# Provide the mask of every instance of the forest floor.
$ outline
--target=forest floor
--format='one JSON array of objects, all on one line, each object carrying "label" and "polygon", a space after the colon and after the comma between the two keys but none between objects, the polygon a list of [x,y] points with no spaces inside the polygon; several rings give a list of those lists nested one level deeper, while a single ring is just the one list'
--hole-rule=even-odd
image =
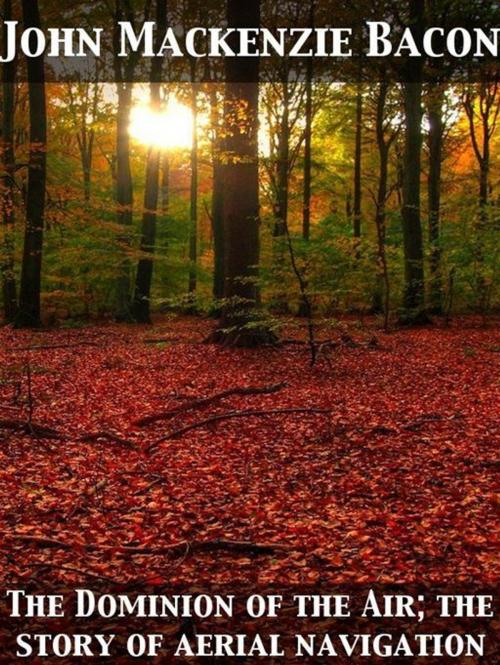
[{"label": "forest floor", "polygon": [[[108,325],[33,333],[3,329],[0,333],[0,569],[3,584],[40,577],[74,584],[92,580],[162,584],[228,583],[235,579],[261,584],[372,583],[494,583],[498,578],[494,532],[498,499],[493,491],[498,467],[498,423],[495,418],[500,342],[493,329],[465,319],[450,326],[382,333],[353,326],[328,334],[339,342],[323,349],[315,367],[310,367],[306,345],[290,344],[278,349],[233,350],[202,344],[212,322],[186,318],[158,320],[154,328]],[[235,394],[198,404],[192,401],[241,387],[264,389],[260,394]],[[200,421],[242,410],[258,411],[207,422]],[[137,421],[153,414],[158,420],[140,425]]]}]

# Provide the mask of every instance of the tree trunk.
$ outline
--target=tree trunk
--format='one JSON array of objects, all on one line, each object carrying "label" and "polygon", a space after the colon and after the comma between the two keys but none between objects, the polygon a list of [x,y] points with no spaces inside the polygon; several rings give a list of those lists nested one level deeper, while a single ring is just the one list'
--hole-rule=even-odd
[{"label": "tree trunk", "polygon": [[[312,133],[313,111],[312,107],[313,63],[312,58],[308,58],[305,83],[306,89],[304,127],[304,148],[303,191],[302,228],[302,236],[304,241],[309,242],[310,238],[311,216],[312,169]],[[310,304],[307,299],[301,298],[298,310],[298,316],[303,317],[311,317]],[[310,23],[314,26],[314,2],[311,2],[311,8]],[[307,280],[304,280],[306,290],[308,286]]]},{"label": "tree trunk", "polygon": [[119,270],[116,287],[116,320],[122,322],[129,322],[133,320],[130,306],[131,278],[130,247],[131,243],[130,232],[133,221],[133,186],[130,162],[130,149],[129,126],[132,95],[132,84],[127,82],[118,82],[117,136],[116,181],[117,223],[121,231],[117,239],[120,256]]},{"label": "tree trunk", "polygon": [[479,195],[479,200],[481,224],[487,224],[487,210],[489,202],[489,186],[490,164],[490,147],[491,129],[487,115],[483,116],[483,128],[482,126],[483,142],[482,158],[480,162]]},{"label": "tree trunk", "polygon": [[362,90],[360,82],[358,85],[356,99],[356,116],[355,139],[354,171],[353,222],[353,236],[358,247],[361,236],[361,220],[362,214],[361,210],[362,198],[361,175],[362,147],[362,128],[363,106]]},{"label": "tree trunk", "polygon": [[279,138],[279,150],[277,166],[277,183],[275,215],[275,221],[273,233],[274,237],[279,239],[284,236],[286,231],[288,218],[288,203],[289,193],[288,189],[289,175],[289,97],[288,82],[286,81],[282,84],[283,94],[283,110]]},{"label": "tree trunk", "polygon": [[223,195],[224,189],[223,172],[221,158],[221,152],[222,146],[219,128],[219,115],[217,94],[217,90],[214,83],[210,87],[210,101],[211,123],[214,134],[212,149],[212,160],[213,178],[211,208],[211,214],[210,212],[214,249],[213,297],[215,301],[220,301],[224,295],[224,241],[223,218]]},{"label": "tree trunk", "polygon": [[91,176],[93,156],[93,145],[94,139],[93,130],[87,133],[87,129],[85,129],[86,135],[81,147],[81,155],[83,178],[84,201],[88,204],[90,202],[91,194]]},{"label": "tree trunk", "polygon": [[[469,123],[470,137],[473,149],[479,168],[479,186],[478,199],[479,209],[474,226],[475,235],[474,242],[474,256],[476,267],[476,290],[481,309],[485,312],[487,307],[490,289],[487,288],[484,270],[484,233],[487,228],[489,216],[488,212],[490,193],[489,179],[491,164],[491,147],[490,142],[496,128],[499,116],[499,107],[500,103],[498,99],[499,84],[495,82],[489,83],[483,80],[478,85],[478,94],[471,94],[471,89],[467,86],[463,104]],[[480,127],[476,127],[476,120],[479,121]]]},{"label": "tree trunk", "polygon": [[191,170],[190,209],[189,250],[189,274],[188,293],[191,299],[194,298],[197,287],[197,268],[198,240],[197,236],[198,216],[198,107],[198,87],[194,79],[194,73],[193,71],[192,82],[192,95],[191,99],[193,124],[192,129]]},{"label": "tree trunk", "polygon": [[213,172],[213,186],[211,212],[214,243],[214,269],[213,296],[215,300],[221,300],[224,296],[224,255],[223,202],[224,191],[223,168],[216,150],[214,155]]},{"label": "tree trunk", "polygon": [[429,154],[428,193],[430,262],[430,280],[429,289],[430,311],[435,314],[442,314],[442,286],[441,263],[440,231],[441,203],[441,176],[443,132],[443,108],[444,92],[442,86],[436,85],[429,92],[428,112],[429,132],[428,136]]},{"label": "tree trunk", "polygon": [[[259,63],[258,58],[226,58],[225,63],[226,89],[224,115],[224,151],[223,166],[224,196],[223,211],[224,225],[225,303],[219,328],[210,339],[215,342],[237,346],[254,346],[271,341],[273,337],[265,327],[255,323],[255,311],[258,301],[258,291],[257,280],[260,255],[259,238],[259,196],[258,137]],[[227,0],[229,28],[260,27],[260,0],[248,0],[243,4],[238,0]]]},{"label": "tree trunk", "polygon": [[304,163],[303,184],[303,210],[302,231],[303,239],[307,241],[310,239],[311,211],[312,172],[312,83],[309,79],[306,83],[306,92],[305,123]]},{"label": "tree trunk", "polygon": [[[423,243],[420,213],[421,178],[422,118],[422,90],[423,64],[420,58],[414,58],[407,66],[407,80],[403,86],[405,121],[405,144],[403,162],[404,166],[402,222],[404,247],[405,281],[403,307],[401,322],[412,325],[424,323],[428,321],[425,309]],[[413,34],[417,44],[422,42],[424,7],[424,0],[409,0],[410,14]]]},{"label": "tree trunk", "polygon": [[[311,213],[312,173],[312,135],[313,113],[312,101],[313,87],[313,58],[308,58],[306,69],[306,79],[305,84],[306,88],[304,121],[305,125],[304,132],[304,154],[303,183],[303,203],[302,226],[302,235],[304,240],[309,241],[310,237]],[[312,28],[315,22],[314,13],[314,0],[312,0],[310,11],[310,24]]]},{"label": "tree trunk", "polygon": [[[44,59],[43,55],[35,58],[27,58],[27,71],[29,83],[30,145],[27,200],[26,205],[26,220],[19,306],[16,323],[20,327],[36,327],[41,325],[40,313],[41,280],[44,222],[46,178],[46,156],[47,128]],[[38,0],[23,0],[22,4],[24,28],[41,28]]]},{"label": "tree trunk", "polygon": [[[159,187],[160,151],[157,147],[151,146],[148,153],[146,172],[146,178],[144,200],[144,208],[142,222],[140,250],[143,256],[139,260],[137,269],[132,313],[135,320],[139,323],[151,323],[150,314],[151,290],[153,271],[153,257],[155,249]],[[159,107],[160,101],[159,84],[151,83],[151,103],[153,107]]]},{"label": "tree trunk", "polygon": [[[490,148],[491,128],[489,122],[489,112],[482,110],[481,114],[482,126],[482,152],[481,157],[478,161],[479,167],[479,213],[476,226],[476,236],[474,246],[474,252],[476,260],[476,288],[478,301],[481,312],[485,314],[488,308],[489,293],[490,291],[487,284],[484,267],[485,251],[485,240],[484,235],[487,230],[488,224],[490,161]],[[481,109],[484,109],[483,103],[484,87],[481,83],[481,99],[480,101]]]},{"label": "tree trunk", "polygon": [[283,97],[283,106],[279,134],[278,157],[276,167],[276,198],[274,206],[274,218],[273,237],[275,241],[273,248],[274,265],[276,272],[275,280],[279,286],[276,295],[274,305],[275,310],[284,314],[288,312],[288,302],[283,272],[285,261],[285,255],[288,224],[289,184],[290,149],[289,144],[290,137],[289,116],[289,88],[287,79],[282,83]]},{"label": "tree trunk", "polygon": [[[161,150],[155,146],[151,146],[148,153],[146,172],[146,177],[140,248],[142,255],[138,263],[132,312],[134,319],[139,323],[151,323],[150,307],[153,270],[153,257],[155,250],[159,185]],[[160,85],[162,73],[162,62],[160,58],[154,58],[151,65],[150,86],[150,100],[152,112],[159,112],[161,105]],[[166,4],[164,0],[157,0],[156,7],[156,20],[158,28],[157,37],[158,43],[165,31],[167,22]]]},{"label": "tree trunk", "polygon": [[84,197],[85,203],[89,203],[91,196],[91,167],[88,163],[85,165],[84,176]]},{"label": "tree trunk", "polygon": [[153,271],[153,255],[155,251],[156,230],[159,183],[159,152],[158,148],[150,147],[147,164],[143,219],[142,224],[141,243],[140,247],[141,253],[150,255],[139,260],[136,277],[135,291],[133,307],[133,315],[135,320],[140,323],[150,323],[150,312],[151,290]]},{"label": "tree trunk", "polygon": [[169,211],[170,197],[170,165],[168,153],[165,151],[162,157],[161,162],[161,211],[163,216],[167,216]]},{"label": "tree trunk", "polygon": [[380,82],[377,104],[376,129],[377,144],[379,155],[379,175],[376,204],[375,223],[377,235],[377,259],[378,267],[377,282],[378,282],[374,305],[375,311],[384,311],[384,330],[388,331],[390,308],[390,286],[386,250],[386,208],[388,184],[388,168],[390,143],[386,139],[384,132],[385,111],[388,88],[387,82],[384,80]]},{"label": "tree trunk", "polygon": [[[4,312],[4,318],[7,323],[14,322],[17,312],[17,306],[16,283],[14,269],[14,228],[15,220],[13,192],[14,188],[15,164],[14,138],[15,90],[16,62],[3,63],[2,110],[2,164],[4,172],[3,183],[3,194],[2,199],[4,234],[2,267],[1,265]],[[3,17],[4,21],[12,20],[12,0],[4,0],[3,7]],[[4,24],[3,31],[5,40],[6,29]]]}]

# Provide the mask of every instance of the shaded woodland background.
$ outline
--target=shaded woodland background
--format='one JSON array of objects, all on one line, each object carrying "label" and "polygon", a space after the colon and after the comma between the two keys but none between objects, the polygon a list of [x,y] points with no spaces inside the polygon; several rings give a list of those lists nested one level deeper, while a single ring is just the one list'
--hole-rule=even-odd
[{"label": "shaded woodland background", "polygon": [[[237,317],[222,316],[224,327],[243,324],[275,328],[275,315],[336,317],[346,313],[377,314],[382,324],[427,322],[430,315],[476,312],[484,316],[498,308],[497,242],[499,215],[498,122],[500,91],[491,70],[472,82],[448,84],[438,78],[427,84],[421,62],[409,83],[395,83],[390,71],[381,71],[378,80],[338,84],[316,80],[311,61],[298,82],[289,81],[290,63],[285,60],[273,81],[256,83],[258,61],[230,60],[203,74],[204,83],[162,83],[162,61],[156,58],[143,78],[150,83],[128,83],[133,67],[145,67],[134,58],[114,62],[117,83],[45,82],[46,70],[40,58],[3,65],[2,110],[2,216],[1,262],[4,320],[24,327],[107,318],[148,323],[152,313],[172,311],[218,315],[236,307]],[[167,24],[167,10],[180,21],[185,14],[202,19],[211,11],[227,12],[229,25],[257,25],[279,19],[278,11],[289,12],[288,23],[322,16],[323,3],[286,3],[277,9],[269,3],[212,3],[117,2],[107,9],[99,4],[87,19],[91,25],[107,10],[115,18],[132,17],[136,22],[153,15],[159,26]],[[192,124],[190,146],[165,146],[131,137],[130,124],[135,109],[145,107],[169,124],[179,122],[179,113]],[[25,26],[55,25],[59,3],[3,0],[3,18],[23,20]],[[400,8],[416,32],[432,20],[433,3],[411,0]],[[258,306],[258,325],[246,312]],[[175,100],[178,115],[164,111]],[[188,62],[194,81],[198,62]]]}]

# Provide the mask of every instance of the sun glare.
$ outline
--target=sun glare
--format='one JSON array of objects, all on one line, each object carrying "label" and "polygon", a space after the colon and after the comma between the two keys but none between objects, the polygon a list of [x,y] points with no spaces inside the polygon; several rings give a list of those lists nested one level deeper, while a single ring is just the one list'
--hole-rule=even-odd
[{"label": "sun glare", "polygon": [[192,113],[190,109],[176,100],[169,100],[167,108],[161,111],[153,111],[150,107],[143,104],[139,104],[133,108],[131,113],[130,132],[131,137],[144,145],[153,146],[163,149],[189,149],[192,145]]}]

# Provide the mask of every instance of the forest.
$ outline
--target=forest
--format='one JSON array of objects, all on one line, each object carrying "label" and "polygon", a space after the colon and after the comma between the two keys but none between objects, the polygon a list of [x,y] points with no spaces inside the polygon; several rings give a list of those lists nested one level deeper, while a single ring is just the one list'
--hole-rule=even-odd
[{"label": "forest", "polygon": [[[264,328],[280,327],[280,316],[334,318],[347,314],[378,317],[385,329],[394,324],[471,313],[486,316],[498,307],[495,235],[498,223],[498,165],[496,156],[499,97],[494,71],[480,71],[481,76],[450,84],[438,73],[409,86],[398,82],[391,70],[377,72],[375,83],[345,75],[345,82],[324,81],[311,58],[299,76],[292,76],[293,62],[285,57],[267,67],[257,87],[259,59],[188,60],[194,83],[162,82],[167,75],[161,58],[152,58],[149,72],[137,53],[111,62],[118,83],[107,80],[106,63],[96,60],[88,80],[53,82],[42,57],[4,62],[2,106],[3,213],[2,272],[4,321],[27,327],[104,319],[148,323],[154,313],[180,312],[216,316],[235,298],[258,304]],[[14,2],[5,2],[4,17],[33,27],[54,25],[58,15],[51,3],[29,4],[27,17]],[[158,6],[157,27],[185,19],[210,10],[191,3]],[[239,12],[234,21],[248,26],[279,21],[279,10],[263,3],[261,19]],[[153,2],[116,5],[115,16],[127,17],[131,10],[136,22],[151,15]],[[231,76],[255,81],[255,88],[229,90],[223,79]],[[233,205],[241,223],[233,238],[224,221]],[[292,21],[314,20],[299,3]],[[233,161],[253,153],[253,168]],[[313,4],[308,10],[321,19],[326,7]],[[231,104],[247,109],[234,117]]]},{"label": "forest", "polygon": [[[324,59],[270,59],[259,72],[259,58],[140,58],[139,53],[117,58],[114,35],[103,58],[88,60],[79,75],[64,73],[65,63],[20,54],[1,63],[1,262],[3,325],[0,331],[0,569],[3,584],[20,580],[153,586],[230,584],[235,579],[254,584],[493,584],[498,580],[491,529],[495,519],[494,471],[497,467],[495,403],[498,352],[500,177],[498,157],[500,98],[497,63],[460,73],[441,61],[430,72],[425,58],[408,58],[396,72],[393,59],[366,67],[361,57],[330,71]],[[226,25],[232,27],[329,25],[332,2],[129,0],[62,5],[48,0],[1,0],[2,42],[6,47],[9,20],[43,31],[70,18],[90,28],[104,21],[157,22],[156,46],[168,25]],[[417,44],[425,27],[444,19],[440,9],[481,7],[475,21],[495,20],[493,3],[413,0],[391,3],[390,20],[407,22]],[[360,2],[366,12],[378,4]]]}]

